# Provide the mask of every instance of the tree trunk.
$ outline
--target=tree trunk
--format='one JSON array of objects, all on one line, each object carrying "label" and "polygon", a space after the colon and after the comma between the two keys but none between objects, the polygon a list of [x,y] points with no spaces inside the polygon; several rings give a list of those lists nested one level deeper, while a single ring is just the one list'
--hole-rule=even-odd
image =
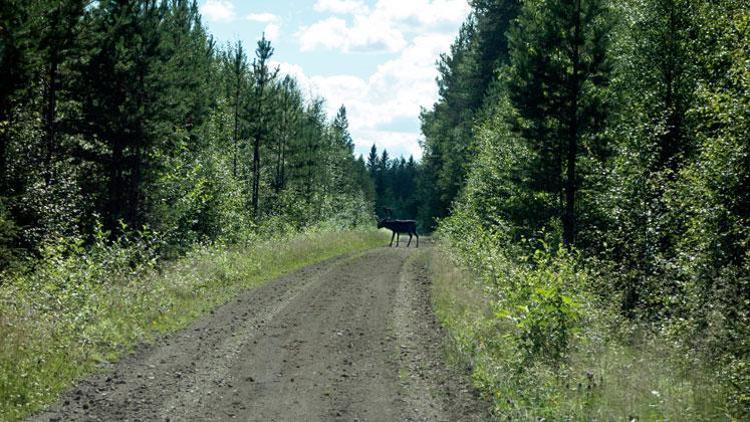
[{"label": "tree trunk", "polygon": [[8,129],[11,123],[10,106],[2,103],[4,103],[3,99],[0,99],[0,125],[5,125],[5,127],[0,126],[0,198],[8,196],[9,191],[9,187],[7,163],[7,159]]},{"label": "tree trunk", "polygon": [[681,150],[680,140],[681,134],[681,118],[676,90],[677,78],[676,72],[678,57],[678,46],[676,38],[678,29],[676,12],[674,2],[670,0],[665,3],[669,14],[669,22],[667,30],[665,44],[666,56],[662,64],[662,73],[665,87],[664,108],[667,114],[665,119],[666,127],[665,133],[660,137],[658,170],[668,167],[676,172],[678,165],[676,156]]},{"label": "tree trunk", "polygon": [[106,221],[106,229],[111,230],[114,234],[119,226],[118,221],[123,218],[122,211],[123,204],[122,197],[122,182],[124,150],[122,142],[118,139],[113,142],[111,161],[109,164],[108,197],[107,212],[105,217]]},{"label": "tree trunk", "polygon": [[575,21],[572,54],[572,74],[570,84],[570,95],[569,128],[566,161],[565,200],[565,207],[563,211],[563,242],[569,249],[575,244],[576,228],[576,219],[575,206],[577,186],[576,181],[576,172],[578,129],[578,113],[580,89],[580,59],[581,33],[581,0],[576,0]]},{"label": "tree trunk", "polygon": [[282,172],[284,148],[285,148],[285,140],[286,134],[285,130],[288,130],[288,120],[286,98],[283,105],[285,111],[282,111],[282,124],[279,131],[278,136],[276,167],[274,182],[274,191],[278,194],[283,188]]},{"label": "tree trunk", "polygon": [[53,182],[53,163],[56,152],[56,113],[57,95],[58,63],[59,61],[56,49],[51,55],[48,74],[48,78],[45,96],[44,127],[46,146],[44,165],[44,173],[45,185],[48,186]]},{"label": "tree trunk", "polygon": [[252,198],[252,204],[253,216],[257,218],[258,214],[259,192],[260,164],[260,137],[256,135],[254,142],[253,167],[253,175]]},{"label": "tree trunk", "polygon": [[140,217],[141,196],[141,190],[143,166],[142,157],[143,154],[141,145],[137,145],[133,158],[131,172],[130,189],[128,203],[128,208],[126,216],[126,222],[131,228],[140,229],[141,225]]},{"label": "tree trunk", "polygon": [[233,175],[235,179],[238,177],[238,152],[239,120],[239,106],[241,91],[241,76],[237,74],[237,82],[235,98],[234,128],[233,145]]}]

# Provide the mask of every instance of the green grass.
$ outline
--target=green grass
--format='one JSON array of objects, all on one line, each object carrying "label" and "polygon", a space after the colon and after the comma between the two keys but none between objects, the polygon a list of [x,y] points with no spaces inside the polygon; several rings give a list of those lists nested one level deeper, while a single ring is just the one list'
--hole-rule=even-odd
[{"label": "green grass", "polygon": [[473,382],[485,398],[493,403],[493,417],[497,420],[636,420],[644,421],[671,420],[731,420],[723,404],[726,398],[716,377],[706,362],[687,361],[688,353],[667,341],[665,337],[629,325],[601,307],[591,306],[584,307],[582,328],[575,334],[567,357],[557,366],[538,360],[519,360],[514,325],[506,319],[497,317],[493,305],[498,293],[495,289],[455,263],[448,252],[435,247],[430,260],[430,266],[434,281],[433,304],[436,314],[449,333],[449,360],[456,365],[471,369]]},{"label": "green grass", "polygon": [[352,232],[300,234],[284,240],[267,241],[245,248],[206,247],[195,250],[182,259],[160,266],[114,265],[118,261],[128,262],[127,255],[116,250],[95,259],[82,255],[54,254],[34,272],[7,280],[0,288],[0,420],[20,420],[54,401],[59,394],[80,378],[118,359],[140,342],[149,341],[161,334],[179,330],[205,313],[230,300],[242,291],[253,288],[284,274],[314,263],[343,254],[356,253],[385,244],[387,240],[382,232]]}]

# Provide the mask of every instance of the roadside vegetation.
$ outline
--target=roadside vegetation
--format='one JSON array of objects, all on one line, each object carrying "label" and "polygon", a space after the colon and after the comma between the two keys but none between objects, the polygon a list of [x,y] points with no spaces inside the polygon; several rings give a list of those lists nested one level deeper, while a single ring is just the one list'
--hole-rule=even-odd
[{"label": "roadside vegetation", "polygon": [[538,254],[535,259],[546,261],[542,267],[509,261],[499,252],[494,257],[495,271],[485,270],[480,274],[466,269],[444,250],[434,252],[431,262],[434,284],[434,307],[438,317],[449,333],[447,353],[451,363],[470,372],[474,383],[485,399],[493,403],[492,417],[501,420],[538,420],[542,419],[599,420],[712,420],[731,419],[725,386],[713,367],[698,353],[689,349],[677,335],[655,334],[652,328],[621,317],[611,301],[587,294],[589,276],[573,269],[570,258]]},{"label": "roadside vegetation", "polygon": [[454,45],[439,63],[441,98],[424,116],[425,154],[421,167],[423,178],[436,181],[422,202],[438,219],[436,235],[443,249],[433,263],[436,279],[436,310],[451,333],[455,360],[471,369],[476,386],[492,401],[497,419],[592,420],[730,420],[750,417],[750,169],[748,133],[750,78],[750,7],[741,1],[478,0]]},{"label": "roadside vegetation", "polygon": [[68,239],[44,249],[42,261],[32,271],[16,273],[0,291],[0,401],[0,420],[21,419],[48,404],[80,377],[116,361],[139,343],[149,341],[156,336],[182,328],[205,313],[230,300],[241,292],[308,265],[343,254],[354,254],[383,244],[388,240],[381,231],[335,231],[314,228],[305,232],[260,237],[245,245],[196,245],[180,259],[160,265],[156,259],[151,238],[144,234],[137,240],[122,239],[114,243],[105,241],[106,235],[84,249],[80,240]]}]

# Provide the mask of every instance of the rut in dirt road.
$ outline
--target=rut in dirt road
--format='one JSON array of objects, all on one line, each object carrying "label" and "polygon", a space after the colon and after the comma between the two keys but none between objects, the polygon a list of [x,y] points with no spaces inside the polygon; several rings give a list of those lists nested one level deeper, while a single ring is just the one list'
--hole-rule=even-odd
[{"label": "rut in dirt road", "polygon": [[483,409],[462,379],[442,363],[442,335],[430,307],[430,285],[426,267],[428,249],[383,249],[351,257],[341,257],[306,268],[243,295],[184,331],[162,339],[112,367],[107,373],[86,380],[61,399],[60,403],[34,420],[233,420],[286,421],[331,420],[389,421],[404,420],[482,420]]}]

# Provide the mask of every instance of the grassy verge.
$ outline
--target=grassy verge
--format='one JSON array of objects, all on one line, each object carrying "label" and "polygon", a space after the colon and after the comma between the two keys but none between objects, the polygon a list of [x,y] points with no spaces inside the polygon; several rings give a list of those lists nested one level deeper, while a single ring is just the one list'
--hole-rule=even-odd
[{"label": "grassy verge", "polygon": [[[500,286],[520,281],[498,278],[493,284],[457,265],[445,249],[435,248],[429,263],[434,279],[433,304],[438,317],[450,334],[449,358],[456,364],[471,369],[473,381],[485,398],[493,403],[493,416],[499,420],[730,420],[723,406],[725,398],[718,382],[705,367],[705,362],[687,362],[687,354],[658,334],[650,333],[615,317],[604,307],[584,302],[577,310],[576,327],[570,334],[571,339],[563,357],[554,363],[543,359],[543,353],[533,354],[528,353],[533,333],[545,328],[544,321],[537,321],[536,331],[524,331],[529,321],[514,321],[504,312],[498,312],[498,304],[509,300]],[[514,304],[527,315],[539,305],[538,301]],[[518,278],[510,267],[496,273]],[[522,273],[524,277],[538,277],[528,271]],[[560,276],[559,270],[542,276]],[[560,325],[551,324],[554,331]]]},{"label": "grassy verge", "polygon": [[246,248],[229,248],[209,247],[197,249],[181,259],[163,266],[134,264],[134,253],[114,248],[98,254],[81,250],[79,254],[51,253],[34,272],[16,276],[0,285],[0,420],[19,420],[42,408],[76,380],[106,363],[116,360],[139,342],[148,341],[160,334],[180,329],[208,311],[226,302],[241,292],[300,268],[338,255],[363,251],[384,244],[387,240],[382,232],[305,233],[285,240],[263,242]]}]

